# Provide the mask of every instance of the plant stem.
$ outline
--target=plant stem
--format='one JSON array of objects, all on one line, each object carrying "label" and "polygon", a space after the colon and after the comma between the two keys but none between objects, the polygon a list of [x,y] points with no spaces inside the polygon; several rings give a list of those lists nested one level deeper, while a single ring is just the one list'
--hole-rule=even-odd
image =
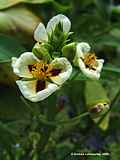
[{"label": "plant stem", "polygon": [[[38,152],[43,151],[48,142],[50,136],[52,131],[55,129],[55,126],[50,126],[52,125],[48,126],[49,125],[45,126],[45,132],[42,132],[41,135],[41,139],[39,144],[38,145]],[[49,105],[47,105],[47,111],[46,116],[47,114],[47,120],[45,120],[49,122],[50,121],[54,121],[54,120],[56,113],[56,106],[55,108],[56,102],[56,95],[52,95],[54,96],[49,97],[49,101],[48,101],[51,106]],[[54,106],[52,102],[54,101]]]},{"label": "plant stem", "polygon": [[91,113],[88,112],[84,112],[86,113],[81,113],[81,114],[75,117],[68,120],[63,121],[65,120],[55,121],[49,121],[45,119],[41,116],[40,119],[41,122],[49,126],[51,126],[55,127],[59,125],[66,124],[68,123],[69,124],[77,121],[84,117],[89,115]]}]

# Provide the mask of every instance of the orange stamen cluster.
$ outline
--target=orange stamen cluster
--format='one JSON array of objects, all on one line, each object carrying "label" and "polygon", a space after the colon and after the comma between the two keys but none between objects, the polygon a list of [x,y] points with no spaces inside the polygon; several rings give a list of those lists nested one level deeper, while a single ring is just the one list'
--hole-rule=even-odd
[{"label": "orange stamen cluster", "polygon": [[97,65],[96,61],[96,57],[94,53],[90,54],[92,53],[87,53],[89,54],[86,54],[83,60],[85,64],[88,68],[96,70]]},{"label": "orange stamen cluster", "polygon": [[33,77],[43,79],[50,77],[52,74],[51,72],[53,68],[51,64],[48,64],[42,61],[38,62],[32,65],[31,72],[33,76]]}]

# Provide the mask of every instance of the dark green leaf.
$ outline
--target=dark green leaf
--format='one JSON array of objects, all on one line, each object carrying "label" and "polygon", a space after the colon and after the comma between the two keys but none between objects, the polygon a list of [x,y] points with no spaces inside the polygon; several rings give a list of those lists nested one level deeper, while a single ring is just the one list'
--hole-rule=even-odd
[{"label": "dark green leaf", "polygon": [[106,66],[102,69],[107,72],[112,72],[118,75],[120,75],[120,68],[118,68],[112,65],[108,66]]},{"label": "dark green leaf", "polygon": [[12,82],[13,83],[16,78],[16,77],[13,73],[11,65],[11,57],[18,57],[22,52],[26,51],[26,50],[17,39],[3,35],[0,35],[0,70],[1,74],[0,79],[0,83],[9,84]]},{"label": "dark green leaf", "polygon": [[105,19],[105,20],[109,20],[111,12],[111,10],[112,0],[95,0],[95,3],[99,13],[100,13],[101,17]]},{"label": "dark green leaf", "polygon": [[[96,38],[96,45],[99,46],[97,45],[101,46],[105,46],[103,45],[108,46],[115,47],[119,47],[119,41],[120,39],[119,38],[109,34],[105,34],[105,35],[100,36]],[[103,32],[103,34],[104,34],[104,33]]]},{"label": "dark green leaf", "polygon": [[11,59],[11,57],[14,57],[12,56],[16,57],[20,55],[21,53],[25,51],[25,49],[21,44],[21,42],[14,38],[3,35],[0,35],[0,61],[5,61]]},{"label": "dark green leaf", "polygon": [[7,120],[21,119],[28,118],[29,113],[28,109],[21,100],[20,97],[20,96],[16,89],[12,87],[0,86],[0,90],[2,90],[2,92],[0,92],[0,119]]}]

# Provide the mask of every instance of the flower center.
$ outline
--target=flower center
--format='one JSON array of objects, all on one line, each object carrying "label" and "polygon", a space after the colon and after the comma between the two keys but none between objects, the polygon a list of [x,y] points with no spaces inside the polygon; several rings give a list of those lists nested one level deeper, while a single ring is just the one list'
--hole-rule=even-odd
[{"label": "flower center", "polygon": [[96,57],[94,53],[90,54],[92,53],[87,53],[89,54],[86,54],[83,60],[87,68],[88,67],[90,69],[96,70],[97,65],[96,61]]},{"label": "flower center", "polygon": [[48,64],[42,61],[38,62],[32,65],[28,65],[29,70],[33,76],[35,78],[44,79],[48,78],[52,76],[57,76],[61,71],[61,69],[54,69],[52,65],[53,64]]}]

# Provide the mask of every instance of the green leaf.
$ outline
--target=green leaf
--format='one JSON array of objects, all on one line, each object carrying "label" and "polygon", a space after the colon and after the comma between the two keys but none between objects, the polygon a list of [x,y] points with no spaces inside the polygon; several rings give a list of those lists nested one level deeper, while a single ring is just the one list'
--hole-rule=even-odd
[{"label": "green leaf", "polygon": [[11,63],[4,63],[2,62],[11,59],[11,57],[16,56],[16,57],[20,55],[21,53],[25,51],[25,48],[21,45],[19,41],[14,38],[13,38],[6,36],[0,35],[0,61],[1,59],[0,68],[1,74],[0,79],[0,83],[4,83],[6,85],[12,86],[10,87],[2,85],[0,85],[0,90],[2,90],[2,92],[0,92],[0,118],[5,120],[8,119],[18,119],[23,118],[28,116],[28,112],[27,112],[25,107],[23,103],[22,103],[16,90],[13,86],[14,86],[16,76],[13,74],[12,70]]},{"label": "green leaf", "polygon": [[115,5],[117,6],[112,6],[111,9],[112,13],[115,13],[120,14],[120,6],[118,5],[119,6]]},{"label": "green leaf", "polygon": [[111,159],[114,160],[119,160],[120,158],[120,153],[119,155],[120,151],[120,147],[118,146],[120,146],[120,142],[119,141],[115,141],[117,142],[114,142],[109,145],[111,155],[110,153],[111,157]]},{"label": "green leaf", "polygon": [[59,11],[60,12],[64,12],[69,10],[72,9],[72,4],[68,3],[70,4],[64,5],[62,4],[55,1],[54,1],[53,5],[54,9],[58,12]]},{"label": "green leaf", "polygon": [[0,35],[0,61],[5,61],[11,59],[11,57],[15,56],[16,57],[20,55],[21,53],[25,51],[25,49],[21,44],[21,42],[14,38],[8,36],[2,35]]},{"label": "green leaf", "polygon": [[120,76],[120,68],[116,67],[112,65],[107,65],[109,66],[106,66],[102,69],[106,72],[111,72],[116,74]]},{"label": "green leaf", "polygon": [[22,41],[23,45],[24,43],[28,43],[33,41],[32,37],[33,35],[33,33],[36,27],[40,21],[40,18],[38,17],[27,8],[23,6],[17,6],[6,10],[0,11],[0,33],[9,35],[8,34],[13,36],[14,35],[20,39],[22,39],[21,43]]},{"label": "green leaf", "polygon": [[[17,57],[22,53],[26,51],[26,50],[17,39],[7,36],[3,35],[0,35],[0,68],[1,74],[0,79],[0,83],[8,84],[9,85],[15,81],[16,77],[13,73],[11,65],[11,57]],[[8,63],[7,61],[8,59]]]},{"label": "green leaf", "polygon": [[100,13],[101,17],[107,20],[109,20],[111,12],[111,10],[112,0],[95,0],[96,8],[97,6],[97,11]]},{"label": "green leaf", "polygon": [[15,143],[15,138],[16,136],[15,131],[14,131],[7,127],[7,125],[1,122],[0,123],[0,147],[5,148],[11,147],[9,146],[14,143]]},{"label": "green leaf", "polygon": [[1,64],[0,65],[0,69],[1,73],[0,78],[0,84],[1,84],[4,85],[2,84],[9,85],[13,85],[15,81],[18,77],[14,74],[13,73],[12,68],[10,63],[3,63]]},{"label": "green leaf", "polygon": [[0,92],[0,119],[5,120],[11,120],[20,119],[24,119],[29,117],[29,114],[28,109],[21,100],[18,92],[15,88],[16,87],[0,86],[0,90],[2,90],[2,92]]},{"label": "green leaf", "polygon": [[36,4],[40,4],[49,2],[53,2],[55,0],[0,0],[0,9],[5,9],[9,7],[11,7],[17,4],[21,3],[25,3]]},{"label": "green leaf", "polygon": [[120,38],[114,36],[109,34],[106,34],[102,33],[105,34],[96,38],[96,45],[99,46],[101,45],[102,47],[102,45],[114,47],[119,47],[119,44]]},{"label": "green leaf", "polygon": [[[101,155],[95,155],[88,156],[88,160],[110,160],[110,156],[106,156],[102,155],[102,152]],[[99,152],[97,153],[99,154]]]}]

